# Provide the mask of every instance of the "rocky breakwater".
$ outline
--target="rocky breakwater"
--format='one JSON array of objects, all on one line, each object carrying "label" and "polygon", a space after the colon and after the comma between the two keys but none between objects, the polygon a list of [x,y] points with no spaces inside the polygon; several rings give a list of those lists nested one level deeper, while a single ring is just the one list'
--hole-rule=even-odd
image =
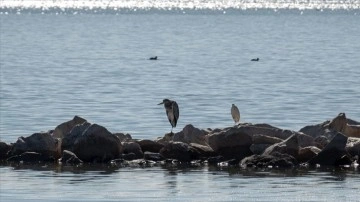
[{"label": "rocky breakwater", "polygon": [[243,123],[231,127],[211,129],[199,129],[190,124],[185,126],[182,131],[175,133],[169,133],[155,140],[145,139],[134,139],[128,134],[109,132],[104,126],[89,123],[86,119],[76,116],[71,120],[61,124],[54,129],[47,132],[36,133],[26,137],[21,137],[14,143],[8,144],[0,141],[0,161],[5,162],[20,162],[24,163],[45,162],[50,162],[68,164],[97,163],[108,163],[112,165],[126,166],[132,163],[149,165],[168,163],[178,163],[185,164],[197,162],[201,164],[232,165],[246,167],[295,167],[303,164],[310,165],[324,165],[335,166],[356,164],[360,151],[360,145],[359,122],[346,118],[345,113],[341,113],[335,118],[316,125],[306,126],[299,131],[285,130],[266,124],[257,124]]}]

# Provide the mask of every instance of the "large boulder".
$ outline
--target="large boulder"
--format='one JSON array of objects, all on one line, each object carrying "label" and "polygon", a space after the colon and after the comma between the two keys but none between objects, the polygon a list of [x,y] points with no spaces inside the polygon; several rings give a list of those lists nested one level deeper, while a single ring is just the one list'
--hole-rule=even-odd
[{"label": "large boulder", "polygon": [[200,130],[200,129],[194,127],[193,125],[189,124],[184,127],[183,130],[177,133],[175,133],[172,139],[172,141],[177,142],[183,142],[188,144],[193,143],[204,145],[207,145],[205,138],[207,134],[204,130]]},{"label": "large boulder", "polygon": [[241,159],[252,154],[250,147],[252,144],[252,137],[242,130],[242,128],[234,127],[229,128],[225,128],[219,131],[213,130],[207,137],[207,141],[209,146],[213,149],[215,153],[224,157],[227,159]]},{"label": "large boulder", "polygon": [[35,133],[28,137],[21,137],[13,144],[12,148],[9,153],[9,156],[12,156],[19,155],[25,152],[34,152],[39,154],[43,157],[45,157],[41,159],[54,159],[52,160],[59,159],[61,156],[60,145],[61,144],[58,139],[52,137],[50,133],[51,132],[44,132],[40,133]]},{"label": "large boulder", "polygon": [[11,145],[8,144],[4,142],[0,142],[0,161],[1,161],[8,158],[8,153],[11,149]]},{"label": "large boulder", "polygon": [[345,113],[340,113],[339,115],[330,121],[328,120],[324,122],[319,124],[306,126],[301,129],[299,131],[315,138],[319,137],[320,136],[324,136],[329,139],[331,139],[335,136],[336,136],[338,132],[344,133],[346,136],[353,137],[357,137],[358,134],[359,136],[359,128],[360,123],[356,121],[346,118]]},{"label": "large boulder", "polygon": [[65,149],[75,153],[78,158],[85,162],[106,162],[110,160],[115,159],[119,157],[122,151],[122,146],[119,138],[113,134],[108,131],[105,127],[95,124],[90,124],[86,122],[76,126],[71,130],[69,134],[64,137],[62,143],[62,149]]},{"label": "large boulder", "polygon": [[53,132],[53,137],[58,138],[62,138],[69,133],[72,129],[74,127],[79,124],[86,122],[86,120],[78,116],[74,116],[74,118],[73,119],[63,123],[57,126]]},{"label": "large boulder", "polygon": [[341,133],[348,137],[356,137],[360,138],[360,124],[357,123],[356,125],[354,124],[348,124],[348,120],[346,117],[345,113],[340,113],[339,115],[332,120],[331,119],[330,123],[326,125],[331,129]]},{"label": "large boulder", "polygon": [[270,145],[281,142],[284,140],[279,138],[260,134],[256,134],[252,136],[253,140],[253,144],[272,144]]},{"label": "large boulder", "polygon": [[322,151],[318,148],[314,146],[307,146],[309,147],[300,148],[297,160],[301,163],[306,162],[313,158],[319,153]]},{"label": "large boulder", "polygon": [[159,153],[160,150],[164,145],[160,143],[156,142],[152,140],[142,139],[144,140],[140,140],[136,141],[140,146],[142,151],[145,152]]},{"label": "large boulder", "polygon": [[292,156],[296,158],[298,157],[299,149],[298,139],[296,134],[294,134],[285,140],[279,143],[277,143],[269,147],[264,151],[263,155],[271,155],[276,152],[278,153],[287,154]]},{"label": "large boulder", "polygon": [[160,154],[167,159],[176,159],[182,162],[190,162],[190,161],[198,159],[200,155],[198,151],[192,147],[185,143],[181,142],[174,142],[170,141],[160,150]]},{"label": "large boulder", "polygon": [[337,134],[324,149],[320,152],[313,158],[309,161],[309,164],[312,165],[318,164],[323,165],[329,165],[333,166],[338,164],[337,163],[346,153],[345,147],[346,147],[348,137],[347,137],[340,133],[337,133]]},{"label": "large boulder", "polygon": [[252,137],[255,135],[259,135],[259,134],[271,137],[275,137],[281,139],[286,139],[295,133],[296,134],[297,132],[289,130],[285,130],[272,126],[268,124],[251,124],[248,123],[244,124],[240,124],[234,127],[239,129],[242,132],[247,134]]}]

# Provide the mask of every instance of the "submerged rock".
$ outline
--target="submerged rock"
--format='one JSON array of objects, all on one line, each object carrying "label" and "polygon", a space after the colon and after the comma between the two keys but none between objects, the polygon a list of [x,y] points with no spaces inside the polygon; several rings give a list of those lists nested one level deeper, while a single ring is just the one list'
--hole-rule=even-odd
[{"label": "submerged rock", "polygon": [[63,153],[62,158],[59,159],[60,162],[68,164],[80,164],[84,162],[76,156],[77,155],[72,152],[67,150],[64,150]]},{"label": "submerged rock", "polygon": [[286,168],[290,168],[295,166],[298,164],[296,160],[293,156],[287,154],[283,154],[275,152],[271,155],[264,154],[262,155],[254,155],[244,158],[239,164],[243,167],[256,167],[265,168],[269,167]]}]

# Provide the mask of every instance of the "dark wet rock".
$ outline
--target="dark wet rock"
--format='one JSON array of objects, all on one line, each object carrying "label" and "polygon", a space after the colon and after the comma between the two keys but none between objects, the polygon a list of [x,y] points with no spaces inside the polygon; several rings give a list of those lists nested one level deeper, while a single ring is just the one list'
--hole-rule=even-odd
[{"label": "dark wet rock", "polygon": [[164,145],[160,143],[156,142],[152,140],[148,140],[144,139],[144,140],[135,141],[140,145],[142,151],[144,152],[149,151],[147,152],[159,153],[160,150]]},{"label": "dark wet rock", "polygon": [[175,133],[172,139],[172,141],[177,142],[183,142],[188,144],[193,143],[199,144],[202,145],[207,145],[205,138],[207,134],[206,131],[195,128],[193,125],[189,124],[184,127],[183,130],[177,133]]},{"label": "dark wet rock", "polygon": [[264,151],[263,155],[271,155],[276,152],[277,153],[287,154],[297,158],[299,151],[299,147],[297,135],[294,134],[285,140],[279,143],[277,143],[269,147]]},{"label": "dark wet rock", "polygon": [[348,137],[356,137],[360,138],[360,123],[350,124],[349,125],[348,120],[346,117],[345,113],[340,113],[338,116],[331,120],[329,124],[327,126],[332,130],[334,130],[343,134]]},{"label": "dark wet rock", "polygon": [[92,124],[79,136],[76,139],[73,146],[71,151],[75,153],[79,158],[85,162],[105,162],[114,159],[118,158],[122,152],[122,146],[119,138],[111,133],[104,127],[96,124]]},{"label": "dark wet rock", "polygon": [[189,162],[192,160],[198,159],[200,155],[198,151],[192,147],[185,143],[181,142],[169,142],[160,150],[160,154],[164,157],[168,159],[176,159],[182,162]]},{"label": "dark wet rock", "polygon": [[4,142],[0,142],[0,161],[3,160],[7,159],[9,157],[8,154],[8,153],[11,149],[11,145],[8,144]]},{"label": "dark wet rock", "polygon": [[297,160],[301,163],[306,162],[313,158],[319,153],[320,153],[321,150],[318,148],[314,146],[307,146],[309,147],[300,148]]},{"label": "dark wet rock", "polygon": [[69,133],[72,129],[74,127],[79,124],[82,124],[87,121],[86,120],[78,116],[75,116],[72,120],[65,122],[61,124],[56,127],[52,134],[54,138],[62,138]]},{"label": "dark wet rock", "polygon": [[214,155],[215,154],[212,148],[208,146],[203,145],[195,143],[190,143],[189,145],[193,148],[199,153],[199,157],[206,158]]},{"label": "dark wet rock", "polygon": [[335,162],[335,166],[339,166],[350,165],[353,163],[352,158],[351,158],[347,155],[343,155],[342,157]]},{"label": "dark wet rock", "polygon": [[166,159],[162,156],[162,155],[158,153],[148,152],[144,152],[144,159],[146,160],[157,161],[161,161]]},{"label": "dark wet rock", "polygon": [[298,163],[294,157],[290,155],[286,154],[283,154],[275,152],[271,155],[254,155],[244,158],[239,164],[243,167],[258,167],[262,168],[269,167],[286,168],[290,168],[295,166],[299,164]]},{"label": "dark wet rock", "polygon": [[102,126],[95,124],[91,124],[87,122],[83,122],[85,123],[77,125],[70,131],[70,133],[63,138],[61,146],[62,150],[68,150],[76,154],[79,158],[85,162],[105,162],[119,157],[122,151],[122,146],[119,138],[110,132]]},{"label": "dark wet rock", "polygon": [[350,139],[349,137],[346,145],[346,148],[345,148],[348,153],[353,157],[358,156],[360,156],[360,138],[358,138],[350,137]]},{"label": "dark wet rock", "polygon": [[122,143],[123,149],[123,154],[127,154],[132,153],[136,156],[132,159],[130,160],[136,159],[140,159],[144,157],[144,154],[140,146],[137,142],[124,142]]},{"label": "dark wet rock", "polygon": [[7,159],[7,161],[12,162],[24,162],[29,163],[34,162],[32,163],[39,162],[44,162],[53,161],[55,160],[53,157],[43,153],[31,152],[24,152],[24,153],[17,155],[12,156]]},{"label": "dark wet rock", "polygon": [[347,137],[340,133],[338,133],[322,151],[316,156],[309,161],[309,164],[312,165],[318,164],[323,165],[332,165],[330,166],[336,165],[336,162],[342,158],[346,153],[345,147],[346,147],[348,137]]},{"label": "dark wet rock", "polygon": [[328,138],[322,135],[323,136],[319,136],[314,139],[315,145],[317,147],[321,149],[325,148],[326,146],[330,141]]},{"label": "dark wet rock", "polygon": [[56,139],[51,136],[49,132],[46,132],[42,133],[35,133],[30,136],[26,137],[22,137],[18,138],[17,142],[13,144],[12,148],[8,154],[10,156],[14,156],[22,154],[25,152],[33,152],[41,154],[46,159],[57,159],[61,157],[60,144],[60,142]]},{"label": "dark wet rock", "polygon": [[284,140],[279,138],[260,134],[256,134],[252,136],[253,140],[253,144],[270,144],[270,145],[281,142]]},{"label": "dark wet rock", "polygon": [[132,140],[132,138],[130,134],[118,133],[114,133],[114,135],[118,137],[121,142]]},{"label": "dark wet rock", "polygon": [[226,128],[218,132],[214,131],[207,136],[207,140],[209,145],[214,151],[216,154],[224,156],[226,159],[230,159],[234,158],[237,159],[241,159],[252,154],[250,147],[252,143],[252,137],[246,133],[242,131],[242,129],[234,127]]},{"label": "dark wet rock", "polygon": [[83,134],[91,125],[91,123],[85,122],[84,123],[76,125],[69,133],[69,134],[65,136],[62,140],[61,145],[61,150],[67,150],[72,151],[74,150],[73,146],[74,146],[76,140],[83,135]]},{"label": "dark wet rock", "polygon": [[67,150],[64,150],[63,153],[62,158],[58,160],[60,161],[60,162],[73,165],[74,164],[80,164],[84,162],[76,156],[77,155],[72,152]]},{"label": "dark wet rock", "polygon": [[225,159],[223,156],[215,156],[213,157],[209,157],[207,160],[209,164],[215,165],[226,160]]},{"label": "dark wet rock", "polygon": [[129,161],[133,160],[138,159],[135,153],[127,153],[125,154],[124,152],[122,155],[121,153],[121,158],[125,160]]},{"label": "dark wet rock", "polygon": [[257,154],[259,155],[263,153],[266,149],[272,145],[273,144],[253,144],[250,146],[250,150],[251,150],[253,154]]}]

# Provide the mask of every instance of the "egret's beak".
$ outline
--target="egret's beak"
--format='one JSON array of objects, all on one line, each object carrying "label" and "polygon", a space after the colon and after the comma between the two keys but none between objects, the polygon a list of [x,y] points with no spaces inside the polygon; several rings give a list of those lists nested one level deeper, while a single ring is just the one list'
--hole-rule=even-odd
[{"label": "egret's beak", "polygon": [[162,103],[156,104],[159,105],[164,104],[164,102],[160,102]]}]

